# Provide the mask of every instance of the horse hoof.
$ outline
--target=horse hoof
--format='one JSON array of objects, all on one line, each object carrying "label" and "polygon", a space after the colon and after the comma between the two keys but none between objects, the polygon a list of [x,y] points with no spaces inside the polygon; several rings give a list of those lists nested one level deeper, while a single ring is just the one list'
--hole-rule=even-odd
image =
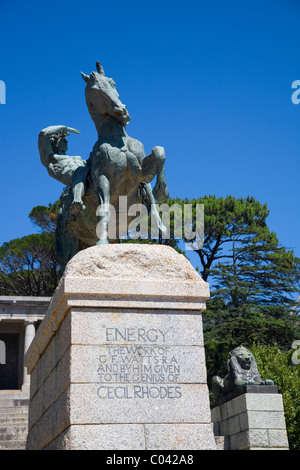
[{"label": "horse hoof", "polygon": [[99,239],[97,243],[96,241],[96,246],[105,245],[109,244],[108,240],[106,239],[100,239],[100,241]]},{"label": "horse hoof", "polygon": [[153,190],[153,195],[156,201],[157,200],[159,202],[165,202],[168,198],[169,200],[169,191],[166,185],[157,185],[159,186],[155,186]]}]

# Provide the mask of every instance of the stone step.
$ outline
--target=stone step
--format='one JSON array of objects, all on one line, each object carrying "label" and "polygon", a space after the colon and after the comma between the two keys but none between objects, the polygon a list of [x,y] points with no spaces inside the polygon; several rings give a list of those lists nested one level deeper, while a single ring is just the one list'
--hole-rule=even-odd
[{"label": "stone step", "polygon": [[29,400],[27,399],[14,398],[0,397],[0,408],[5,407],[17,407],[28,406],[29,404]]},{"label": "stone step", "polygon": [[216,450],[228,450],[230,449],[229,438],[226,436],[214,436],[216,444]]},{"label": "stone step", "polygon": [[24,440],[20,440],[16,441],[12,440],[3,442],[0,441],[0,450],[25,450],[26,448],[26,439]]},{"label": "stone step", "polygon": [[28,414],[28,407],[1,407],[0,405],[0,412],[2,417],[5,415],[26,414]]},{"label": "stone step", "polygon": [[18,424],[16,423],[23,424],[27,424],[28,422],[28,413],[17,413],[13,414],[5,414],[4,416],[0,416],[0,426],[3,427],[4,425],[13,424]]},{"label": "stone step", "polygon": [[4,436],[3,437],[2,439],[0,436],[0,448],[4,443],[12,441],[15,442],[22,442],[26,441],[28,433],[23,433],[19,435],[12,435],[8,434]]},{"label": "stone step", "polygon": [[25,393],[21,392],[9,391],[1,391],[0,389],[0,401],[1,403],[1,399],[14,399],[12,400],[19,399],[29,399],[29,395]]},{"label": "stone step", "polygon": [[0,442],[6,441],[9,440],[25,440],[28,432],[28,426],[26,425],[14,425],[10,424],[10,425],[0,427]]},{"label": "stone step", "polygon": [[18,391],[0,391],[0,450],[26,450],[26,442],[28,431],[28,411],[29,399],[28,394]]}]

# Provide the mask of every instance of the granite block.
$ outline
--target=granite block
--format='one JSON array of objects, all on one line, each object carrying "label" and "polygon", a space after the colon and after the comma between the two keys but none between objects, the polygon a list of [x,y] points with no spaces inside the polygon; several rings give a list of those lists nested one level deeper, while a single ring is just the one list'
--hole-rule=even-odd
[{"label": "granite block", "polygon": [[53,440],[50,444],[45,447],[45,450],[145,450],[145,439],[144,426],[141,424],[108,424],[106,425],[75,425],[68,428]]},{"label": "granite block", "polygon": [[[75,383],[131,383],[135,384],[152,383],[206,383],[206,370],[204,352],[204,348],[197,346],[173,346],[117,345],[111,346],[107,345],[101,346],[73,345],[70,354],[66,354],[57,367],[59,368],[61,363],[66,362],[64,377],[68,372],[68,366],[70,370],[70,382]],[[68,364],[65,356],[68,356],[69,364]]]},{"label": "granite block", "polygon": [[270,446],[276,448],[288,448],[289,446],[287,433],[285,429],[268,429],[268,433],[269,441]]},{"label": "granite block", "polygon": [[72,424],[129,423],[210,423],[210,417],[207,386],[203,384],[196,385],[192,384],[168,384],[141,384],[137,385],[125,384],[70,384],[70,414]]},{"label": "granite block", "polygon": [[250,429],[248,434],[251,448],[262,447],[270,447],[269,443],[268,430],[266,429]]},{"label": "granite block", "polygon": [[134,310],[129,310],[121,311],[118,309],[89,309],[71,308],[70,312],[71,316],[72,340],[72,344],[123,345],[131,344],[144,345],[172,345],[195,346],[203,346],[203,340],[202,321],[201,316],[194,314],[177,314],[167,311],[163,314],[157,312]]},{"label": "granite block", "polygon": [[165,449],[172,450],[215,450],[215,445],[213,435],[212,424],[177,424],[173,425],[169,424],[145,424],[145,428],[146,450],[153,450]]},{"label": "granite block", "polygon": [[281,394],[268,394],[270,393],[262,394],[256,394],[248,393],[244,395],[246,403],[247,410],[260,411],[283,411],[283,402]]},{"label": "granite block", "polygon": [[248,411],[248,416],[249,428],[264,429],[285,429],[285,424],[284,413],[279,411],[274,411],[270,412],[266,411],[252,411]]},{"label": "granite block", "polygon": [[244,431],[233,435],[229,435],[230,445],[230,450],[245,450],[250,449],[249,431]]}]

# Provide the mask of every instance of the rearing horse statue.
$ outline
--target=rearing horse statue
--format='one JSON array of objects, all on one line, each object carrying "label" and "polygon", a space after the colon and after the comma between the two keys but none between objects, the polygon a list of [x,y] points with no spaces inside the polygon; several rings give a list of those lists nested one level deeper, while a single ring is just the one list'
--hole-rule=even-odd
[{"label": "rearing horse statue", "polygon": [[[137,140],[129,137],[125,129],[130,119],[126,106],[121,102],[113,79],[106,77],[102,66],[98,61],[96,65],[97,71],[88,75],[81,73],[86,84],[85,93],[87,106],[98,133],[98,138],[88,160],[84,160],[78,156],[73,157],[66,155],[67,147],[66,135],[70,132],[80,133],[76,130],[65,126],[52,126],[42,130],[39,135],[39,149],[42,162],[50,175],[67,186],[67,190],[62,195],[56,233],[56,245],[58,258],[62,272],[67,262],[80,250],[96,244],[105,244],[116,240],[110,240],[108,226],[110,218],[110,206],[114,207],[118,214],[119,206],[119,196],[127,196],[127,206],[144,202],[153,213],[159,227],[163,232],[164,228],[155,207],[155,201],[164,202],[169,196],[165,176],[165,153],[163,147],[156,146],[149,155],[145,155],[143,144]],[[157,177],[153,192],[150,182]]]}]

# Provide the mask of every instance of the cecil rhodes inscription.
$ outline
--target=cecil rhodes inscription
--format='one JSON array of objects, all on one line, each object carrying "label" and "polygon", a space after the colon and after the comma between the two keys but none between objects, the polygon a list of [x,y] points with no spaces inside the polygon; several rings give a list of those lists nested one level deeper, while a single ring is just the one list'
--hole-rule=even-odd
[{"label": "cecil rhodes inscription", "polygon": [[[142,399],[146,398],[159,399],[170,398],[179,399],[182,395],[180,383],[181,368],[178,357],[172,353],[172,348],[165,345],[167,340],[168,332],[157,328],[105,328],[105,339],[107,344],[105,354],[99,355],[99,359],[97,373],[101,384],[97,392],[100,399]],[[109,342],[120,343],[110,345]],[[138,343],[146,343],[141,345]]]}]

